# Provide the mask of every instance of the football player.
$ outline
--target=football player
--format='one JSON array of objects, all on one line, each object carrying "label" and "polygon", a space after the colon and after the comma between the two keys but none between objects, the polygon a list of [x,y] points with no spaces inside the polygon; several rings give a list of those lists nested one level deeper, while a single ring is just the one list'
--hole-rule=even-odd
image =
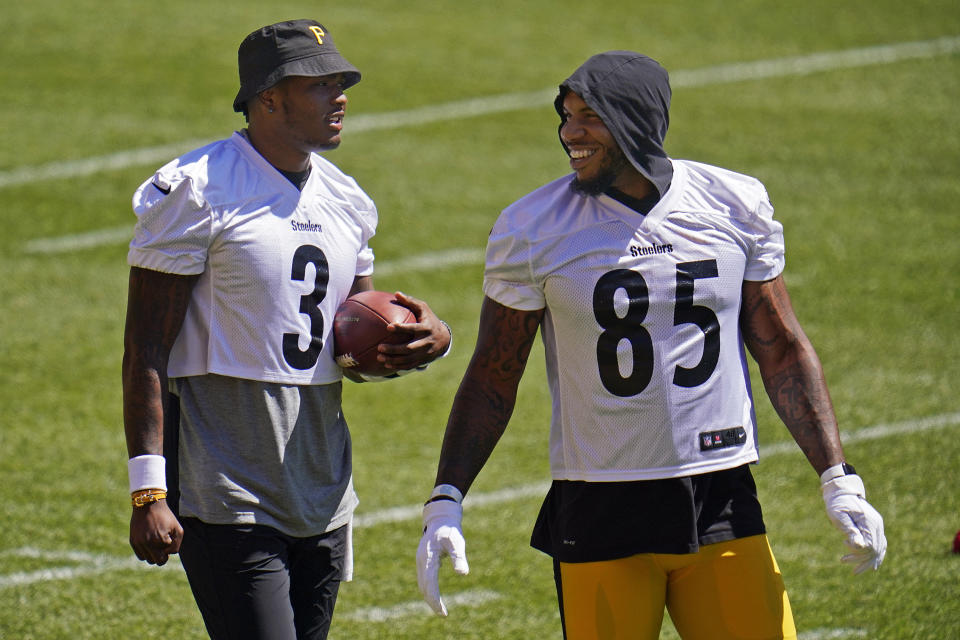
[{"label": "football player", "polygon": [[454,401],[443,441],[435,487],[422,513],[425,529],[417,554],[419,587],[437,614],[447,615],[438,587],[439,561],[448,554],[457,573],[468,571],[461,525],[461,502],[507,426],[533,339],[541,331],[552,403],[549,455],[553,480],[533,532],[532,545],[552,556],[564,637],[568,639],[658,638],[665,607],[684,639],[797,638],[783,579],[769,545],[750,465],[758,460],[757,430],[745,352],[752,354],[774,407],[820,478],[827,514],[845,535],[856,572],[879,568],[886,550],[882,518],[866,500],[862,481],[845,458],[819,359],[794,314],[783,278],[785,242],[763,184],[751,177],[697,162],[669,158],[664,149],[671,93],[667,73],[655,60],[629,51],[610,51],[590,58],[561,84],[554,104],[560,117],[559,136],[573,172],[534,191],[501,212],[488,241],[478,344]]},{"label": "football player", "polygon": [[[352,572],[351,520],[357,499],[353,489],[350,434],[341,411],[341,369],[334,363],[331,333],[336,308],[352,293],[373,288],[373,253],[369,245],[378,221],[375,205],[354,181],[317,153],[339,146],[347,102],[344,92],[360,80],[360,72],[339,53],[327,28],[311,19],[269,25],[250,34],[239,47],[240,89],[232,106],[247,117],[248,128],[169,162],[141,185],[132,199],[138,220],[127,259],[131,265],[123,369],[123,397],[132,509],[129,541],[139,559],[161,566],[178,551],[210,636],[217,640],[325,639],[340,585]],[[392,346],[382,359],[396,371],[419,368],[446,352],[450,332],[423,301],[400,295],[401,302],[412,310],[417,320],[401,326],[414,335],[408,343]]]}]

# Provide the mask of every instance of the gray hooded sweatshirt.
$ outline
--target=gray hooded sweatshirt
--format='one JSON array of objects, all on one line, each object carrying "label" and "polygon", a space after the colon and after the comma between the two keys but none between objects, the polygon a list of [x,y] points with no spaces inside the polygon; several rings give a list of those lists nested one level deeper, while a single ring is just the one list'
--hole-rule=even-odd
[{"label": "gray hooded sweatshirt", "polygon": [[587,105],[599,115],[626,157],[639,172],[653,183],[662,198],[672,181],[673,169],[663,146],[668,127],[671,90],[667,71],[656,61],[644,55],[629,51],[610,51],[592,56],[560,85],[554,107],[563,119],[563,100],[570,90],[581,97]]}]

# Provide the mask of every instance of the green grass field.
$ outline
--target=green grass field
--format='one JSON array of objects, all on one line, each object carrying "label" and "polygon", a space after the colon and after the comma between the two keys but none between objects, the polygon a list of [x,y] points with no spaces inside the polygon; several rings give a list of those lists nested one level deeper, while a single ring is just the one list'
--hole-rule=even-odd
[{"label": "green grass field", "polygon": [[[0,639],[55,639],[204,638],[202,623],[178,563],[159,569],[138,565],[127,544],[128,505],[119,379],[127,274],[125,229],[132,228],[131,193],[156,167],[201,141],[220,139],[244,124],[230,107],[237,86],[236,45],[253,28],[282,19],[314,16],[330,28],[341,50],[365,75],[350,97],[343,147],[328,157],[357,179],[379,205],[378,289],[400,289],[426,300],[455,329],[455,352],[425,373],[385,384],[348,386],[345,408],[354,435],[358,517],[355,581],[342,587],[332,639],[560,639],[550,561],[526,544],[548,473],[546,447],[549,404],[539,344],[530,362],[512,425],[467,499],[465,527],[472,572],[468,577],[441,575],[452,616],[437,620],[420,607],[413,562],[420,527],[416,509],[431,487],[446,415],[475,340],[485,237],[501,207],[567,170],[548,93],[589,55],[607,49],[636,49],[659,59],[675,77],[669,154],[725,166],[763,179],[787,233],[787,280],[799,315],[822,357],[849,455],[865,480],[869,499],[885,517],[890,551],[879,573],[854,577],[840,561],[843,543],[826,519],[814,475],[763,397],[757,397],[763,448],[756,474],[771,540],[785,577],[801,639],[954,640],[960,637],[960,557],[949,552],[960,523],[960,335],[956,329],[960,301],[960,7],[952,0],[809,2],[547,2],[358,1],[325,7],[310,2],[149,3],[36,0],[4,8],[0,74],[0,364]],[[542,103],[495,110],[498,96],[526,96],[542,92]],[[677,637],[666,621],[662,638]]]}]

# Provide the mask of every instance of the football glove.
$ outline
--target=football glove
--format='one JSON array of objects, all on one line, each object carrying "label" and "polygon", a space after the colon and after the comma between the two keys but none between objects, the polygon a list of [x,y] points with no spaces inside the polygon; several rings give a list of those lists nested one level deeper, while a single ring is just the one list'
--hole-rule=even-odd
[{"label": "football glove", "polygon": [[865,500],[865,490],[861,477],[855,474],[839,475],[821,482],[821,489],[828,517],[837,529],[846,536],[845,543],[852,551],[843,557],[841,561],[853,565],[854,574],[859,574],[869,569],[878,570],[885,556],[887,544],[885,536],[882,516]]},{"label": "football glove", "polygon": [[[423,511],[424,532],[417,551],[417,568],[418,586],[426,602],[438,616],[447,616],[447,610],[440,594],[439,585],[439,572],[443,556],[449,554],[455,573],[465,576],[469,571],[461,522],[462,518],[461,493],[452,486],[444,485],[444,488],[453,489],[454,499],[431,500],[425,504]],[[434,490],[434,495],[446,495],[439,487]]]}]

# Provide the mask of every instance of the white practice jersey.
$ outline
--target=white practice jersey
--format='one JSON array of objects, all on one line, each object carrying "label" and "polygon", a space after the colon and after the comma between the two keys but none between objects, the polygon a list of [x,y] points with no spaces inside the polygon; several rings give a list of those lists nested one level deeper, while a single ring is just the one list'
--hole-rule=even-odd
[{"label": "white practice jersey", "polygon": [[173,274],[201,274],[193,292],[184,325],[170,355],[168,371],[171,378],[212,373],[246,379],[291,384],[325,384],[341,380],[341,371],[332,357],[332,327],[335,310],[347,296],[356,276],[373,274],[373,254],[367,242],[374,234],[378,216],[373,202],[351,178],[317,154],[311,154],[312,171],[302,192],[267,162],[240,133],[202,148],[166,164],[137,190],[132,201],[138,220],[127,258],[131,265]]},{"label": "white practice jersey", "polygon": [[784,266],[783,236],[763,185],[756,179],[699,163],[673,160],[673,182],[665,195],[645,217],[609,196],[585,197],[569,189],[573,175],[549,183],[504,210],[492,230],[487,249],[484,294],[501,304],[521,310],[545,309],[542,331],[553,407],[550,442],[552,476],[557,480],[626,481],[677,477],[725,469],[757,460],[756,428],[748,370],[738,322],[743,280],[764,281],[780,275]]}]

